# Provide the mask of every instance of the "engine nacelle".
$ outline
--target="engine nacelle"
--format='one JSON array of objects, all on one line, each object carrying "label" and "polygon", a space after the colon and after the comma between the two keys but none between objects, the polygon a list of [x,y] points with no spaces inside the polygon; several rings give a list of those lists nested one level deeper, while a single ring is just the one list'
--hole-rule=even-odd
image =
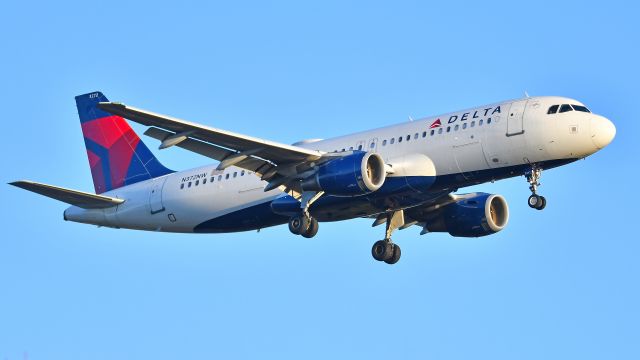
[{"label": "engine nacelle", "polygon": [[328,195],[343,196],[354,196],[361,195],[373,192],[379,189],[383,184],[386,178],[385,163],[381,156],[376,153],[364,152],[356,152],[352,154],[332,160],[320,166],[315,174],[305,179],[301,183],[302,189],[306,191],[325,191]]},{"label": "engine nacelle", "polygon": [[458,237],[477,237],[489,235],[502,230],[507,225],[509,217],[508,205],[503,196],[485,193],[481,193],[476,196],[471,198],[461,200],[451,204],[447,205],[441,210],[441,214],[433,221],[427,223],[427,230],[435,232],[448,232],[450,235]]}]

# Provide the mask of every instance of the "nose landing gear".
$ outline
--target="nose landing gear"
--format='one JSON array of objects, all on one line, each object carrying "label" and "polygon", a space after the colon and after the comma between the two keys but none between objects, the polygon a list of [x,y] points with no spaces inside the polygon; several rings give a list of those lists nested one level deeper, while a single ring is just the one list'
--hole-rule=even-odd
[{"label": "nose landing gear", "polygon": [[545,197],[537,194],[537,189],[540,185],[539,180],[541,176],[542,170],[538,165],[532,165],[530,170],[524,173],[527,181],[530,185],[529,189],[531,190],[532,195],[528,199],[528,203],[529,207],[538,210],[543,210],[546,206],[546,201]]}]

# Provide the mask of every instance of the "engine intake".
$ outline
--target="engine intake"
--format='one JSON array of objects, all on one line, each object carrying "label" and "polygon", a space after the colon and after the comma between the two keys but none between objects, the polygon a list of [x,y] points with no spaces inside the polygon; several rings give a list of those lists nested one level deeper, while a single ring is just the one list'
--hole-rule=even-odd
[{"label": "engine intake", "polygon": [[506,227],[509,217],[508,205],[503,196],[484,193],[480,193],[479,195],[450,204],[444,207],[440,215],[434,220],[427,224],[427,230],[435,232],[448,232],[450,235],[458,237],[477,237],[489,235],[500,231]]},{"label": "engine intake", "polygon": [[381,156],[377,153],[363,152],[355,152],[355,153],[330,161],[325,164],[321,165],[315,174],[305,179],[301,183],[302,189],[306,191],[324,191],[328,194],[338,196],[354,196],[361,195],[373,192],[379,189],[383,184],[386,178],[385,163]]}]

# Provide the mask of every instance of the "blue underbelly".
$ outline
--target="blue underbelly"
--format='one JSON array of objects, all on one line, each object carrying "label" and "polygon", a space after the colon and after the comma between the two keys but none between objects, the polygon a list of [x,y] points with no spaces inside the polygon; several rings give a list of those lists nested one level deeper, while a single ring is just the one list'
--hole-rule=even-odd
[{"label": "blue underbelly", "polygon": [[[320,221],[336,221],[366,216],[389,210],[418,206],[450,192],[455,191],[459,188],[510,177],[522,175],[529,165],[524,164],[494,169],[486,169],[463,174],[452,174],[433,177],[388,177],[382,187],[377,191],[371,194],[354,197],[323,196],[311,206],[310,213]],[[220,216],[201,223],[194,228],[194,232],[207,233],[249,231],[287,223],[289,216],[276,214],[272,211],[271,200]],[[551,160],[541,164],[544,168],[548,169],[575,161],[576,159]],[[291,201],[297,203],[291,196],[286,195],[276,201]]]}]

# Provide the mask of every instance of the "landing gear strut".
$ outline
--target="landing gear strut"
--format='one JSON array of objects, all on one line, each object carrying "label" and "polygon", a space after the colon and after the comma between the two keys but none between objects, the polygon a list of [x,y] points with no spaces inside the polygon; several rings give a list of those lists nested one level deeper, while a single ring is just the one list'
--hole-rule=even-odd
[{"label": "landing gear strut", "polygon": [[528,206],[534,209],[541,210],[546,207],[546,201],[545,197],[537,194],[537,189],[540,185],[539,180],[541,176],[542,170],[540,167],[534,164],[525,174],[527,181],[530,185],[529,189],[531,190],[532,195],[528,199]]},{"label": "landing gear strut", "polygon": [[375,242],[372,248],[372,255],[375,260],[379,261],[383,261],[388,264],[394,264],[398,262],[401,256],[401,250],[399,246],[391,241],[391,236],[393,231],[404,225],[404,215],[402,209],[386,215],[386,226],[385,239]]}]

